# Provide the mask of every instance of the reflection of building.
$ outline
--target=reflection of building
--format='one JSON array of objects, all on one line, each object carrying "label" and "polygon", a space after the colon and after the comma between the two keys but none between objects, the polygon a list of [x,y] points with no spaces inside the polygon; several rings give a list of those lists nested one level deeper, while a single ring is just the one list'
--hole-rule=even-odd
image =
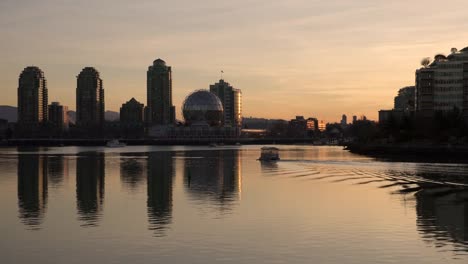
[{"label": "reflection of building", "polygon": [[102,126],[104,122],[104,94],[103,83],[99,73],[95,68],[89,67],[85,67],[77,77],[76,102],[76,125],[84,127]]},{"label": "reflection of building", "polygon": [[147,191],[148,197],[147,201],[149,225],[149,230],[154,230],[156,235],[163,235],[163,232],[171,222],[172,218],[172,194],[174,170],[173,153],[171,152],[152,152],[148,154],[148,161],[147,166],[148,170],[147,181]]},{"label": "reflection of building", "polygon": [[416,206],[418,230],[424,233],[423,238],[431,240],[441,246],[444,242],[447,244],[455,244],[462,247],[464,251],[468,251],[468,205],[466,201],[468,194],[467,190],[462,192],[455,190],[451,193],[446,191],[441,195],[437,195],[432,191],[422,190],[416,194]]},{"label": "reflection of building", "polygon": [[105,158],[103,153],[91,153],[78,156],[76,164],[76,181],[77,203],[77,207],[80,220],[84,222],[84,226],[92,226],[97,225],[102,208],[104,199],[105,171]]},{"label": "reflection of building", "polygon": [[203,158],[191,159],[188,157],[185,159],[184,170],[185,178],[184,176],[185,185],[189,193],[198,199],[202,200],[207,199],[219,205],[224,209],[229,209],[233,202],[240,198],[241,190],[241,179],[242,181],[240,154],[239,150],[224,150],[220,151],[193,151],[186,153],[186,156],[192,156],[201,157]]},{"label": "reflection of building", "polygon": [[221,101],[224,109],[223,126],[233,126],[242,127],[242,103],[241,101],[242,97],[241,90],[233,88],[230,84],[221,79],[219,82],[212,85],[210,85],[210,92],[214,93]]},{"label": "reflection of building", "polygon": [[56,102],[52,102],[48,107],[48,117],[49,121],[54,127],[60,131],[68,130],[69,125],[67,111],[68,113],[68,108],[69,107],[60,105],[60,103]]},{"label": "reflection of building", "polygon": [[53,155],[55,156],[50,156],[46,157],[47,163],[47,167],[49,183],[50,183],[52,187],[56,187],[62,184],[64,177],[68,175],[68,159],[66,158],[62,155]]},{"label": "reflection of building", "polygon": [[166,65],[166,62],[160,59],[153,61],[153,65],[149,66],[147,73],[147,120],[146,121],[151,125],[171,125],[175,123],[175,109],[172,103],[172,74],[171,67]]},{"label": "reflection of building", "polygon": [[38,155],[18,155],[18,194],[19,216],[24,224],[37,228],[41,223],[45,213],[47,201],[48,186],[47,175],[47,162],[45,158]]},{"label": "reflection of building", "polygon": [[42,70],[34,66],[30,66],[25,68],[19,77],[18,96],[18,124],[24,127],[32,127],[37,126],[41,123],[47,121],[47,116],[48,94],[47,83]]},{"label": "reflection of building", "polygon": [[[144,180],[144,165],[141,159],[132,158],[135,156],[135,153],[129,154],[121,153],[120,170],[120,176],[122,184],[130,191],[134,191],[138,189],[142,184]],[[133,157],[125,157],[130,154]]]}]

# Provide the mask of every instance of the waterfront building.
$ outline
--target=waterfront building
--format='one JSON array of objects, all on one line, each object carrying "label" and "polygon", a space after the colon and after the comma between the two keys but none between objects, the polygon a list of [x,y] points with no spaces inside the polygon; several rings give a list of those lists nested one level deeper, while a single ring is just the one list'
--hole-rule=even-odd
[{"label": "waterfront building", "polygon": [[431,63],[429,59],[422,60],[423,67],[417,70],[416,69],[415,106],[418,115],[422,117],[432,118],[435,111],[440,111],[445,112],[450,111],[456,108],[463,112],[464,118],[468,119],[468,47],[458,51],[453,47],[451,54],[447,56],[440,54],[436,55]]},{"label": "waterfront building", "polygon": [[98,71],[92,67],[85,67],[77,77],[76,100],[76,125],[82,127],[101,127],[104,123],[104,111],[105,111],[103,82]]},{"label": "waterfront building", "polygon": [[153,65],[149,66],[147,73],[147,123],[150,125],[173,125],[175,122],[175,108],[172,103],[172,72],[171,67],[166,65],[166,62],[160,59],[153,61]]},{"label": "waterfront building", "polygon": [[19,76],[18,95],[18,123],[21,127],[28,128],[37,127],[39,124],[47,121],[48,113],[48,95],[47,82],[44,75],[44,72],[36,66],[30,66],[25,68]]},{"label": "waterfront building", "polygon": [[138,125],[143,124],[144,120],[144,105],[136,100],[137,99],[133,98],[121,106],[120,111],[120,121],[122,124],[129,125]]},{"label": "waterfront building", "polygon": [[306,137],[307,135],[307,120],[303,117],[305,116],[296,116],[295,119],[291,119],[288,123],[288,136],[291,137]]},{"label": "waterfront building", "polygon": [[49,122],[53,125],[53,127],[59,130],[60,131],[68,130],[69,125],[68,116],[67,111],[68,113],[68,107],[62,105],[61,106],[59,102],[52,102],[48,107],[48,118]]},{"label": "waterfront building", "polygon": [[210,92],[211,92],[218,96],[222,103],[224,111],[223,126],[230,127],[242,127],[242,94],[240,89],[233,88],[230,84],[221,79],[219,82],[212,85],[210,85]]},{"label": "waterfront building", "polygon": [[318,127],[319,131],[323,132],[323,130],[324,132],[326,128],[326,124],[324,120],[320,120],[319,125],[318,123]]},{"label": "waterfront building", "polygon": [[318,119],[316,118],[311,118],[313,117],[306,119],[306,129],[309,131],[314,132],[318,131]]},{"label": "waterfront building", "polygon": [[393,109],[394,110],[381,110],[377,113],[379,113],[379,123],[396,122],[394,123],[400,124],[403,119],[405,115],[405,111],[401,110],[397,110]]},{"label": "waterfront building", "polygon": [[183,126],[151,126],[148,131],[148,135],[151,137],[160,137],[179,139],[217,139],[238,137],[240,128],[236,127],[228,127],[222,126],[222,121],[224,116],[222,103],[216,95],[207,90],[197,90],[187,96],[183,103],[182,110],[185,122]]},{"label": "waterfront building", "polygon": [[407,87],[402,88],[398,91],[398,95],[394,98],[394,110],[408,111],[412,111],[414,110],[415,100],[415,86],[409,86]]}]

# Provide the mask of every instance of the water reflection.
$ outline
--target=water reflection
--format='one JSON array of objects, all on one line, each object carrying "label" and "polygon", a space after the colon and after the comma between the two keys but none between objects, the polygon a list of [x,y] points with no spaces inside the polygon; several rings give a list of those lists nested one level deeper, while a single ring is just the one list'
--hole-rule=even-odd
[{"label": "water reflection", "polygon": [[47,160],[45,157],[37,155],[18,155],[18,195],[19,217],[23,223],[29,226],[33,229],[39,229],[45,215],[47,204],[48,189],[47,170]]},{"label": "water reflection", "polygon": [[468,252],[468,190],[455,190],[441,189],[437,191],[431,190],[423,190],[415,194],[417,203],[416,207],[417,217],[417,222],[418,230],[423,233],[423,237],[426,241],[435,242],[438,247],[453,243],[460,250]]},{"label": "water reflection", "polygon": [[452,166],[441,171],[440,168],[427,168],[427,166],[418,166],[418,173],[415,175],[428,182],[419,183],[419,191],[415,193],[416,201],[417,225],[418,229],[422,234],[423,239],[434,243],[438,247],[443,247],[450,244],[456,246],[456,252],[468,254],[468,189],[453,184],[468,184],[467,165],[460,165],[458,166]]},{"label": "water reflection", "polygon": [[238,150],[225,150],[223,151],[191,151],[185,153],[184,166],[184,180],[187,191],[195,200],[207,200],[213,202],[223,210],[230,209],[233,202],[239,199],[241,192],[242,185],[240,153]]},{"label": "water reflection", "polygon": [[144,184],[144,173],[146,160],[142,160],[139,156],[135,157],[135,154],[121,153],[120,169],[120,173],[121,181],[124,187],[130,191],[134,192],[141,187],[140,186]]},{"label": "water reflection", "polygon": [[104,153],[86,153],[77,157],[76,168],[76,189],[78,217],[83,222],[82,226],[96,226],[102,213],[104,197],[105,159]]},{"label": "water reflection", "polygon": [[67,158],[66,158],[62,155],[58,155],[56,156],[50,156],[46,157],[47,161],[48,173],[48,178],[50,183],[52,187],[57,188],[61,186],[65,177],[68,175],[68,164],[69,162]]},{"label": "water reflection", "polygon": [[149,229],[154,231],[155,236],[161,236],[165,235],[165,231],[172,220],[172,206],[173,184],[174,169],[173,152],[152,152],[148,154],[147,173],[147,203],[148,213]]}]

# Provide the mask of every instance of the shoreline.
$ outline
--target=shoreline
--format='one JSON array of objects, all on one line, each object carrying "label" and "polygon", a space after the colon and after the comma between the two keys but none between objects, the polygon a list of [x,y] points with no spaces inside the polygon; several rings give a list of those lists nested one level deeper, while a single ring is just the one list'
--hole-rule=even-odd
[{"label": "shoreline", "polygon": [[364,144],[352,143],[346,145],[345,149],[352,153],[371,157],[379,159],[401,161],[416,161],[439,162],[461,162],[468,163],[468,145],[436,144],[421,143],[419,144],[411,143],[401,144]]},{"label": "shoreline", "polygon": [[[270,138],[259,139],[255,138],[202,138],[198,139],[119,139],[119,141],[125,143],[130,146],[153,145],[207,145],[215,143],[215,144],[234,145],[250,145],[263,144],[267,145],[278,144],[308,144],[312,145],[314,140],[312,139],[290,139],[284,138],[280,139]],[[49,146],[105,146],[110,139],[9,139],[11,140],[0,141],[0,147],[15,147],[30,146],[34,147]]]}]

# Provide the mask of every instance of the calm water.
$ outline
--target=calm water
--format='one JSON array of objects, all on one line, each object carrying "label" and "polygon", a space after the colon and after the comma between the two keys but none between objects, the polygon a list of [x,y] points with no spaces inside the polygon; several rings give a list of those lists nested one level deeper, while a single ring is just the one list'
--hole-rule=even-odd
[{"label": "calm water", "polygon": [[280,146],[282,161],[268,164],[256,161],[261,146],[251,146],[216,148],[188,147],[161,147],[155,146],[114,149],[81,147],[0,150],[0,263],[274,263],[468,263],[468,192],[455,185],[468,183],[468,166],[459,164],[437,164],[385,162],[351,154],[336,147]]}]

